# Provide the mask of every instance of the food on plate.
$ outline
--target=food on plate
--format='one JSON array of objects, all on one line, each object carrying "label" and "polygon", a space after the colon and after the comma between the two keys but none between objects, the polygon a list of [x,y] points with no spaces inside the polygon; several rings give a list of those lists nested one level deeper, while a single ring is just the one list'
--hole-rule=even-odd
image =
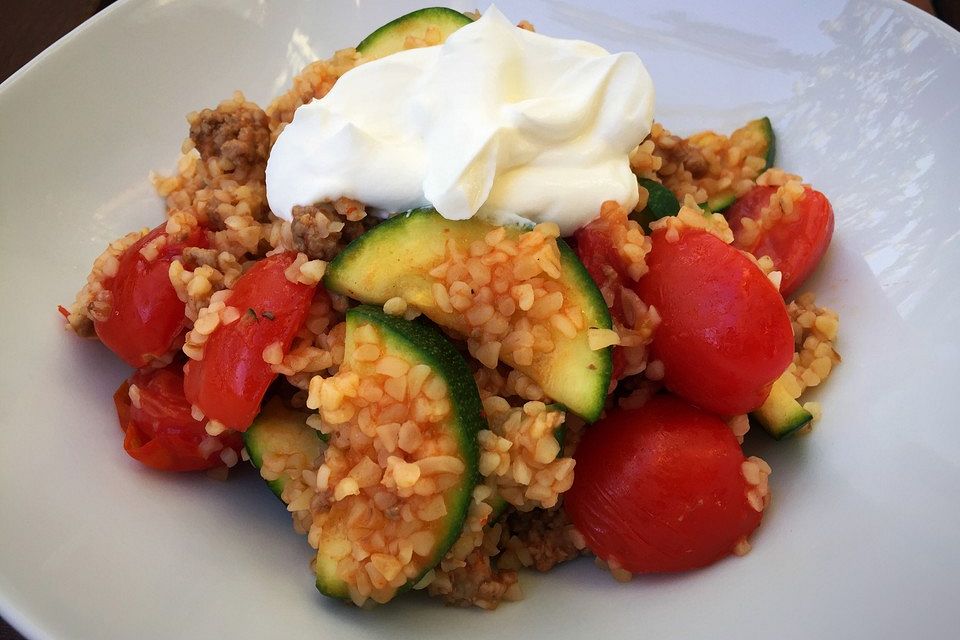
[{"label": "food on plate", "polygon": [[821,408],[803,396],[828,378],[837,364],[838,316],[801,288],[827,250],[834,228],[834,213],[825,195],[775,165],[777,143],[769,117],[754,118],[728,136],[708,131],[681,138],[653,119],[653,82],[635,53],[609,53],[594,44],[539,35],[527,22],[515,26],[493,7],[481,15],[430,7],[399,17],[350,48],[307,66],[265,110],[240,95],[188,116],[189,134],[174,175],[153,177],[167,208],[166,222],[115,240],[97,260],[73,305],[59,308],[73,332],[99,341],[135,369],[113,398],[127,453],[150,468],[224,476],[243,459],[256,468],[314,551],[311,566],[321,593],[360,606],[388,602],[407,590],[421,590],[450,604],[491,609],[522,596],[518,574],[591,554],[620,581],[637,574],[685,571],[748,552],[771,497],[770,465],[742,449],[751,423],[778,439],[809,430]]},{"label": "food on plate", "polygon": [[790,296],[811,273],[824,255],[831,239],[834,226],[834,217],[832,206],[823,194],[793,179],[778,187],[766,184],[773,177],[764,175],[758,184],[733,204],[727,217],[734,235],[734,246],[754,255],[770,257],[776,270],[781,273],[780,291],[785,296]]},{"label": "food on plate", "polygon": [[547,223],[526,231],[518,227],[495,226],[477,219],[449,221],[430,208],[388,219],[349,245],[330,263],[324,282],[329,290],[366,303],[382,304],[399,297],[441,326],[465,338],[469,353],[486,367],[494,370],[501,361],[530,378],[550,397],[590,422],[596,420],[602,411],[610,380],[610,349],[594,347],[595,334],[611,330],[609,311],[593,281],[568,245],[558,237],[559,228]]},{"label": "food on plate", "polygon": [[581,41],[553,39],[515,27],[493,7],[483,17],[454,32],[441,46],[415,48],[371,61],[364,61],[338,80],[323,98],[301,106],[274,142],[266,168],[267,197],[272,211],[282,219],[292,220],[294,207],[346,197],[362,202],[372,212],[395,212],[431,206],[450,221],[479,217],[496,225],[553,222],[565,237],[594,217],[602,202],[613,199],[631,210],[640,198],[636,175],[631,171],[629,155],[652,129],[654,90],[651,78],[637,55],[629,53],[610,54],[598,46]]},{"label": "food on plate", "polygon": [[227,432],[214,436],[208,435],[204,422],[195,418],[190,404],[184,394],[183,373],[180,364],[172,364],[162,368],[141,368],[118,388],[114,400],[120,426],[124,433],[123,447],[130,456],[149,467],[165,471],[191,471],[236,465],[242,445],[239,433]]},{"label": "food on plate", "polygon": [[647,257],[648,273],[638,281],[636,292],[643,301],[657,309],[660,320],[651,343],[652,353],[664,366],[663,384],[673,393],[719,415],[736,415],[748,412],[762,404],[772,384],[790,363],[793,353],[793,332],[783,301],[776,287],[748,257],[716,235],[704,229],[680,226],[656,229],[651,235],[652,248]]},{"label": "food on plate", "polygon": [[472,18],[464,13],[444,7],[430,7],[406,14],[380,27],[365,38],[357,45],[356,50],[367,60],[377,59],[412,47],[407,42],[413,43],[422,40],[424,44],[439,44],[455,31],[471,22]]},{"label": "food on plate", "polygon": [[90,314],[97,337],[124,361],[137,368],[160,363],[168,358],[177,339],[182,335],[185,324],[184,305],[170,281],[168,274],[170,264],[190,247],[203,247],[206,243],[206,237],[200,228],[193,228],[185,233],[167,233],[163,224],[141,237],[117,255],[110,255],[103,272],[103,278],[95,283],[101,287],[98,298]]},{"label": "food on plate", "polygon": [[190,357],[184,368],[184,387],[186,395],[198,413],[206,417],[208,431],[220,432],[226,429],[245,431],[257,415],[263,396],[278,374],[273,365],[280,364],[302,326],[315,299],[325,297],[323,291],[314,295],[324,266],[318,261],[308,261],[295,252],[284,252],[263,258],[237,278],[232,288],[212,295],[210,304],[200,311],[191,331],[187,333],[183,350]]},{"label": "food on plate", "polygon": [[749,550],[748,536],[759,526],[763,509],[769,499],[768,476],[771,468],[758,458],[746,459],[731,429],[722,419],[669,395],[657,395],[640,408],[615,412],[584,433],[578,446],[575,484],[565,496],[566,511],[589,547],[615,574],[681,571],[704,566],[733,553],[742,554]]},{"label": "food on plate", "polygon": [[289,406],[289,402],[280,396],[274,396],[263,404],[262,409],[253,423],[243,434],[244,446],[252,464],[259,470],[273,492],[288,505],[295,499],[284,493],[292,479],[283,473],[272,473],[271,468],[278,460],[288,464],[288,459],[298,455],[288,465],[304,469],[313,464],[323,455],[325,443],[330,439],[306,423],[312,413]]},{"label": "food on plate", "polygon": [[330,508],[316,515],[308,535],[317,537],[316,576],[320,592],[336,597],[348,597],[360,605],[368,598],[387,603],[400,590],[414,586],[441,561],[462,532],[472,504],[478,473],[478,434],[485,426],[480,398],[467,363],[450,342],[431,327],[386,314],[381,308],[358,306],[347,312],[344,360],[336,376],[312,378],[306,406],[319,410],[320,431],[332,437],[317,475],[317,492],[332,492]]}]

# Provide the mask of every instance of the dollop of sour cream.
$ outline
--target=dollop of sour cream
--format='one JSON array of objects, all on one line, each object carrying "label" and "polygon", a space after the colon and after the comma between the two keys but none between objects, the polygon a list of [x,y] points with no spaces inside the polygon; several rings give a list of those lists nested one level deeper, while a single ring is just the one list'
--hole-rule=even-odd
[{"label": "dollop of sour cream", "polygon": [[497,224],[553,221],[568,235],[597,216],[602,202],[613,199],[631,210],[638,201],[638,186],[627,155],[648,135],[653,119],[654,91],[652,80],[638,56],[632,53],[612,54],[589,42],[548,37],[515,27],[493,6],[480,19],[455,31],[443,45],[407,50],[356,67],[341,77],[326,96],[300,107],[273,146],[266,171],[268,201],[275,215],[290,220],[292,206],[348,197],[387,213],[431,205],[447,219],[458,220],[478,216]]}]

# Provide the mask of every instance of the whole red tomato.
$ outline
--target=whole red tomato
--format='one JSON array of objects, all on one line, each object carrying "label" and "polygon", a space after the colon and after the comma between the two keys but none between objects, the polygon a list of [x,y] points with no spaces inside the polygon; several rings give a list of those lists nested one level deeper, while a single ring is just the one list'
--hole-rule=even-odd
[{"label": "whole red tomato", "polygon": [[777,290],[765,275],[748,257],[709,233],[694,228],[682,231],[678,240],[670,241],[662,229],[652,233],[653,249],[647,257],[649,272],[636,284],[639,297],[659,311],[661,322],[654,335],[651,346],[654,357],[662,361],[665,368],[664,383],[667,388],[690,402],[715,413],[729,416],[746,413],[760,406],[766,398],[770,387],[791,362],[794,349],[793,331],[783,300]]},{"label": "whole red tomato", "polygon": [[614,411],[585,431],[576,451],[575,481],[564,497],[564,509],[595,555],[632,573],[673,572],[702,567],[732,553],[735,547],[760,524],[761,514],[747,502],[749,486],[740,469],[745,458],[733,433],[722,420],[668,395],[656,396],[640,409]]},{"label": "whole red tomato", "polygon": [[182,252],[186,246],[206,246],[206,237],[202,230],[196,229],[182,242],[170,241],[161,249],[158,256],[149,260],[140,253],[142,248],[165,232],[165,224],[156,228],[124,251],[119,260],[119,265],[115,276],[104,281],[103,287],[111,293],[111,312],[105,321],[94,321],[94,329],[101,342],[134,368],[146,367],[151,361],[167,355],[184,329],[184,303],[178,297],[168,275],[170,265]]}]

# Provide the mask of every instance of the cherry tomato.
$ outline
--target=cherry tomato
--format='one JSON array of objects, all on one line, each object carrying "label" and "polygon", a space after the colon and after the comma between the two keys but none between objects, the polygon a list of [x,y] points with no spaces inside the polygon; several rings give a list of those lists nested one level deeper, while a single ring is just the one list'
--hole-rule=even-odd
[{"label": "cherry tomato", "polygon": [[756,186],[734,203],[726,215],[736,239],[733,245],[758,257],[768,255],[782,274],[780,289],[782,295],[786,297],[796,290],[818,265],[830,242],[834,228],[834,213],[828,200],[822,193],[806,187],[804,196],[794,203],[796,218],[789,221],[783,218],[770,229],[763,230],[748,243],[743,241],[741,231],[743,218],[759,220],[761,212],[769,202],[770,196],[776,193],[776,187]]},{"label": "cherry tomato", "polygon": [[564,509],[593,552],[604,561],[614,561],[630,573],[674,572],[705,566],[733,552],[735,545],[759,526],[762,515],[747,502],[748,485],[740,468],[745,459],[735,436],[722,420],[668,395],[658,395],[639,409],[614,411],[585,431],[576,451],[575,481],[564,497]]},{"label": "cherry tomato", "polygon": [[[121,385],[114,396],[119,422],[125,434],[124,448],[130,456],[151,468],[168,471],[190,471],[207,469],[223,465],[220,455],[224,447],[239,453],[243,443],[238,433],[226,432],[216,438],[217,442],[211,446],[203,423],[192,418],[190,404],[184,396],[182,365],[174,364],[162,369],[140,369]],[[139,406],[132,404],[130,397],[130,386],[135,386]]]},{"label": "cherry tomato", "polygon": [[794,339],[791,324],[782,297],[763,272],[743,254],[709,233],[699,230],[685,230],[676,242],[668,242],[663,229],[652,234],[653,248],[647,258],[648,272],[637,284],[637,292],[645,302],[656,307],[662,317],[651,344],[654,357],[662,361],[665,367],[664,383],[667,388],[692,403],[721,415],[735,415],[748,412],[762,405],[773,381],[779,377],[793,359]]},{"label": "cherry tomato", "polygon": [[[612,222],[601,217],[581,228],[575,234],[576,253],[599,289],[613,300],[610,309],[612,318],[623,325],[625,317],[620,293],[625,282],[629,282],[624,263],[617,251],[613,235]],[[614,347],[612,355],[612,380],[622,379],[627,364],[622,347]]]},{"label": "cherry tomato", "polygon": [[169,267],[173,260],[180,255],[186,246],[206,246],[206,238],[202,230],[196,228],[184,242],[169,241],[152,261],[140,254],[142,248],[165,232],[165,225],[161,225],[132,245],[120,257],[116,275],[104,281],[104,288],[111,293],[112,307],[109,317],[101,322],[94,322],[94,328],[101,342],[131,366],[139,368],[169,353],[184,328],[184,304],[179,298],[169,279]]},{"label": "cherry tomato", "polygon": [[293,282],[286,278],[285,271],[297,257],[296,253],[288,252],[261,259],[237,281],[226,303],[242,312],[240,319],[228,325],[220,325],[210,336],[204,347],[202,361],[190,360],[185,368],[185,390],[187,398],[202,411],[207,418],[214,419],[235,430],[242,431],[249,427],[258,412],[264,394],[277,375],[263,358],[263,352],[271,343],[279,342],[285,354],[306,318],[317,287]]}]

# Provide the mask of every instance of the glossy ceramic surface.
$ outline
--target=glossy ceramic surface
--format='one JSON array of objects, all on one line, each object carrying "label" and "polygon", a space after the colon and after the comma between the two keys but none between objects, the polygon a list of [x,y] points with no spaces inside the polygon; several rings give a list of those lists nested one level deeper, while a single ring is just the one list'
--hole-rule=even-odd
[{"label": "glossy ceramic surface", "polygon": [[715,3],[711,0],[499,3],[508,17],[531,19],[545,34],[590,39],[610,49],[639,51],[658,85],[658,119],[681,133],[708,126],[726,131],[761,113],[771,116],[780,138],[780,164],[802,175],[831,197],[837,213],[837,234],[826,261],[810,285],[841,312],[843,364],[820,396],[826,415],[813,436],[779,444],[753,433],[746,448],[772,462],[774,501],[749,555],[692,574],[639,579],[623,587],[584,559],[544,576],[523,575],[526,600],[489,614],[445,608],[416,595],[369,613],[324,600],[312,587],[307,544],[292,531],[286,514],[252,471],[224,484],[199,477],[157,475],[136,465],[122,451],[109,396],[128,371],[95,343],[81,342],[63,331],[54,307],[72,299],[93,259],[110,239],[159,220],[163,209],[147,182],[148,171],[173,169],[188,111],[214,104],[238,88],[262,105],[284,88],[304,63],[356,42],[373,28],[420,3],[292,0],[134,0],[119,3],[69,36],[0,87],[0,358],[0,612],[32,638],[386,637],[471,638],[494,632],[527,637],[778,637],[943,638],[960,629],[960,507],[960,443],[952,404],[960,379],[960,188],[960,35],[903,3],[880,0]]}]

